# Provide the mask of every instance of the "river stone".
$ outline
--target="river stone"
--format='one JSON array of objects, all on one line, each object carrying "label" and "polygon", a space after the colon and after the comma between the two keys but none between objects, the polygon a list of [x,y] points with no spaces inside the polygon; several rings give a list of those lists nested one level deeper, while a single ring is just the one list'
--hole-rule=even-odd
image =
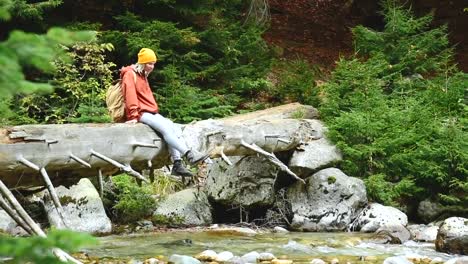
[{"label": "river stone", "polygon": [[439,227],[440,226],[434,225],[426,225],[422,224],[418,225],[417,224],[413,225],[410,225],[407,227],[411,234],[413,240],[417,241],[434,242],[436,239]]},{"label": "river stone", "polygon": [[362,180],[345,175],[341,170],[334,168],[330,168],[319,171],[305,180],[306,184],[297,182],[288,188],[287,193],[287,198],[291,204],[293,216],[291,227],[296,230],[311,231],[340,231],[345,230],[350,223],[357,217],[357,213],[367,202],[366,192],[364,184]]},{"label": "river stone", "polygon": [[172,255],[171,255],[168,262],[174,264],[201,264],[201,262],[195,258],[189,256],[174,254]]},{"label": "river stone", "polygon": [[295,173],[300,177],[304,178],[319,168],[326,166],[330,164],[338,161],[342,159],[342,156],[337,147],[332,144],[325,138],[321,138],[319,139],[310,141],[305,144],[300,150],[296,150],[293,154],[288,166]]},{"label": "river stone", "polygon": [[262,262],[265,261],[271,261],[276,258],[272,253],[267,252],[263,252],[259,254],[258,261]]},{"label": "river stone", "polygon": [[246,263],[257,263],[257,259],[258,259],[260,255],[257,251],[254,251],[247,253],[240,257]]},{"label": "river stone", "polygon": [[227,262],[228,261],[234,257],[234,254],[232,252],[228,251],[225,251],[218,253],[216,258],[217,259],[213,260],[219,263]]},{"label": "river stone", "polygon": [[177,224],[189,226],[196,225],[207,225],[211,224],[213,220],[211,211],[212,209],[208,201],[206,194],[203,192],[193,188],[190,188],[171,194],[159,204],[153,215],[163,216],[174,220],[173,224]]},{"label": "river stone", "polygon": [[427,224],[436,220],[443,210],[442,206],[436,202],[434,202],[428,199],[425,200],[420,202],[417,210],[417,214],[420,219],[426,224]]},{"label": "river stone", "polygon": [[247,209],[250,208],[270,206],[274,203],[274,185],[278,172],[278,168],[270,163],[264,157],[250,156],[242,157],[238,156],[234,157],[229,157],[234,166],[231,166],[221,159],[215,159],[213,164],[209,167],[207,179],[205,185],[206,192],[210,199],[218,203],[228,206],[232,206],[233,204],[240,205]]},{"label": "river stone", "polygon": [[310,263],[311,264],[326,264],[326,262],[321,259],[320,259],[314,258],[316,259],[312,259]]},{"label": "river stone", "polygon": [[258,233],[256,231],[250,228],[244,227],[233,227],[229,226],[225,227],[221,227],[217,226],[219,227],[210,228],[206,230],[206,232],[214,234],[225,235],[233,235],[250,236],[254,236]]},{"label": "river stone", "polygon": [[389,224],[383,225],[377,229],[375,233],[382,237],[384,237],[387,239],[386,243],[399,244],[405,243],[407,241],[411,238],[411,234],[408,229],[404,226],[400,224],[396,223],[398,224]]},{"label": "river stone", "polygon": [[44,206],[50,225],[55,227],[58,229],[70,229],[74,231],[96,234],[108,233],[112,231],[112,225],[110,220],[107,216],[101,199],[96,189],[89,179],[83,177],[77,184],[72,186],[69,188],[62,186],[57,187],[56,191],[64,211],[66,226],[62,221],[48,193],[44,197]]},{"label": "river stone", "polygon": [[364,232],[373,232],[380,228],[381,226],[386,225],[397,225],[397,224],[405,226],[408,224],[408,219],[406,215],[402,212],[394,207],[386,206],[376,203],[371,203],[363,209],[357,218],[353,223],[350,230],[354,230]]},{"label": "river stone", "polygon": [[27,232],[18,225],[4,210],[0,209],[0,233],[3,232],[7,233],[14,236],[22,236],[27,235]]},{"label": "river stone", "polygon": [[409,261],[406,257],[402,256],[392,256],[394,257],[389,257],[384,260],[383,264],[413,264],[413,262]]},{"label": "river stone", "polygon": [[289,233],[289,232],[288,230],[284,228],[279,226],[275,226],[273,229],[274,232],[277,233]]},{"label": "river stone", "polygon": [[195,258],[202,261],[210,262],[215,260],[217,256],[217,253],[213,250],[206,250],[196,255]]},{"label": "river stone", "polygon": [[454,254],[461,254],[465,255],[468,254],[468,219],[461,217],[450,217],[443,221],[439,228],[435,244],[437,251],[449,253]]}]

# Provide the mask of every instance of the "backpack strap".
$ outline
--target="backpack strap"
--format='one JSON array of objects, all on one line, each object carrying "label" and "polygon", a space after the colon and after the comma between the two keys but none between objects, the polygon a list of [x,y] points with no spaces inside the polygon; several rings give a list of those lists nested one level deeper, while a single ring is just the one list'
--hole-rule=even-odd
[{"label": "backpack strap", "polygon": [[136,74],[134,70],[132,70],[133,75],[134,79],[134,83],[136,87]]}]

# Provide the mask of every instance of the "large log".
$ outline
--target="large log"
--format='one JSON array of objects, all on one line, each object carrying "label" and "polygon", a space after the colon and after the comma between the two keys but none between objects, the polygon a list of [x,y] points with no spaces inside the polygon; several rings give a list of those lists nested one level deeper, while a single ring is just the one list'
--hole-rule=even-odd
[{"label": "large log", "polygon": [[[0,129],[0,179],[10,188],[44,185],[42,172],[46,171],[54,185],[66,182],[75,182],[80,178],[97,176],[99,170],[105,175],[110,175],[121,169],[136,173],[151,165],[156,169],[169,163],[167,147],[163,140],[150,128],[143,124],[67,124],[63,125],[25,125]],[[317,133],[321,133],[321,126],[317,121],[305,119],[290,119],[300,113],[301,117],[314,118],[318,116],[315,108],[294,104],[279,107],[224,119],[201,121],[183,126],[179,126],[182,130],[182,134],[189,147],[211,153],[211,157],[237,155],[251,155],[257,152],[249,146],[256,146],[268,152],[277,152],[293,149],[303,142],[307,141]]]}]

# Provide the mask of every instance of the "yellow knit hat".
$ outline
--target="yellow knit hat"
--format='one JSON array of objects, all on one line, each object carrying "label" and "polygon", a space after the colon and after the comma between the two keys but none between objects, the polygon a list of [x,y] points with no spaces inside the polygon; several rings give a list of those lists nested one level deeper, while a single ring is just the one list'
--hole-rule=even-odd
[{"label": "yellow knit hat", "polygon": [[139,51],[138,56],[138,62],[139,64],[143,64],[157,61],[156,55],[155,55],[154,51],[148,48],[143,48]]}]

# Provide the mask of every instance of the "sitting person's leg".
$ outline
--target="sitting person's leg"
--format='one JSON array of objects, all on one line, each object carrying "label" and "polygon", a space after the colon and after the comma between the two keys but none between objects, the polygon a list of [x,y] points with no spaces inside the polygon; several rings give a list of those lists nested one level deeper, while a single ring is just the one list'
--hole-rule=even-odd
[{"label": "sitting person's leg", "polygon": [[183,165],[180,153],[175,149],[170,147],[169,146],[170,155],[171,153],[171,158],[173,162],[173,166],[171,171],[171,175],[193,177],[194,175]]},{"label": "sitting person's leg", "polygon": [[178,133],[174,127],[174,123],[170,120],[166,118],[159,114],[143,113],[139,121],[148,125],[161,134],[166,142],[169,146],[169,148],[173,148],[184,155],[190,163],[195,164],[204,160],[209,156],[192,150],[189,150],[184,141],[179,137],[180,133]]}]

